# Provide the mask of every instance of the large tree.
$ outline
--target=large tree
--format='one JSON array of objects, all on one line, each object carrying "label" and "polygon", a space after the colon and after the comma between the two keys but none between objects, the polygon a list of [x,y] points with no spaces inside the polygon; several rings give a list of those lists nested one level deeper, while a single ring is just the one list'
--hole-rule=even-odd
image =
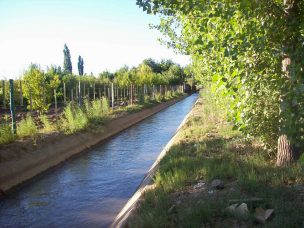
[{"label": "large tree", "polygon": [[84,62],[82,57],[80,55],[78,58],[78,69],[79,75],[83,75],[84,73]]},{"label": "large tree", "polygon": [[70,51],[66,44],[65,43],[63,51],[64,55],[64,61],[63,66],[65,74],[66,73],[72,74],[72,65]]},{"label": "large tree", "polygon": [[233,1],[227,0],[191,0],[187,1],[179,0],[137,0],[137,4],[149,13],[158,13],[162,15],[161,23],[155,27],[168,37],[162,41],[169,46],[191,55],[196,65],[201,67],[200,74],[197,78],[206,83],[211,82],[221,100],[227,101],[226,106],[229,110],[229,119],[234,122],[235,127],[251,135],[260,137],[269,148],[277,148],[277,165],[287,165],[296,160],[304,141],[304,96],[303,72],[304,66],[304,49],[303,45],[304,37],[304,2],[299,0],[271,0],[265,1],[237,0]]}]

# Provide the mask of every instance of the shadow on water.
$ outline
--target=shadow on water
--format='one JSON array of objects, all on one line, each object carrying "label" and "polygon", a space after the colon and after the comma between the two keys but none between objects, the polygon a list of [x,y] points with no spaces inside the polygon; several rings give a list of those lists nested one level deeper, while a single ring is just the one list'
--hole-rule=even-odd
[{"label": "shadow on water", "polygon": [[69,161],[10,194],[0,204],[0,227],[105,227],[109,225],[119,211],[136,190],[148,170],[162,149],[174,134],[177,128],[196,100],[199,95],[195,94],[126,130],[102,145]]}]

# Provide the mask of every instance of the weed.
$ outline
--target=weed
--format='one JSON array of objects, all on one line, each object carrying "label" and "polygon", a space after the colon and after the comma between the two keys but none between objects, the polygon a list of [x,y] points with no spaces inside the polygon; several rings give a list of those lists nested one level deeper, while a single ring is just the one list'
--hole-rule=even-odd
[{"label": "weed", "polygon": [[89,121],[87,116],[85,112],[80,108],[77,106],[75,106],[71,103],[69,103],[65,108],[61,117],[61,129],[64,133],[68,134],[72,134],[78,131],[85,129],[88,125]]},{"label": "weed", "polygon": [[38,130],[37,126],[36,126],[34,121],[30,114],[27,114],[26,118],[20,121],[17,125],[17,136],[20,138],[26,137],[30,136],[30,137],[34,138],[38,132]]},{"label": "weed", "polygon": [[4,144],[9,143],[13,141],[14,141],[15,138],[12,132],[11,126],[8,124],[1,124],[0,127],[0,144]]},{"label": "weed", "polygon": [[42,132],[45,133],[51,132],[56,130],[56,126],[50,122],[50,121],[46,115],[42,114],[41,116],[40,114],[40,118],[39,116],[41,123],[42,121],[43,127]]}]

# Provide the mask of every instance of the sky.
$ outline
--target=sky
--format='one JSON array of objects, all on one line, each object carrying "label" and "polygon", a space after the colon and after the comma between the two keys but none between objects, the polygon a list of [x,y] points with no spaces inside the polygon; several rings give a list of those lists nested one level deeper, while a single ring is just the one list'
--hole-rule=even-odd
[{"label": "sky", "polygon": [[149,29],[149,24],[158,24],[159,20],[157,16],[148,15],[136,5],[136,0],[0,0],[0,79],[19,78],[32,62],[38,64],[45,70],[47,66],[54,65],[63,66],[63,49],[65,42],[70,50],[73,69],[73,73],[78,74],[77,63],[79,54],[84,58],[84,72],[90,74],[91,72],[95,75],[105,70],[114,71],[125,65],[136,66],[148,57],[158,61],[162,59],[170,59],[183,66],[190,62],[189,57],[180,55],[160,44],[157,39],[162,36],[158,31]]}]

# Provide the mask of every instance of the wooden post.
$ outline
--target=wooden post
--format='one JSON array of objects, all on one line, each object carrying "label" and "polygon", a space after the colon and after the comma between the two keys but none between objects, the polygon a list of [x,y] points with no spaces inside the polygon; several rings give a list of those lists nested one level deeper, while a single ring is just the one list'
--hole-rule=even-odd
[{"label": "wooden post", "polygon": [[130,89],[130,93],[129,91],[130,97],[130,104],[133,105],[133,86],[131,83]]},{"label": "wooden post", "polygon": [[5,92],[5,80],[2,80],[2,88],[3,102],[3,109],[7,108],[6,107]]},{"label": "wooden post", "polygon": [[111,95],[112,105],[112,109],[114,109],[114,95],[115,97],[114,92],[114,85],[115,84],[111,83]]},{"label": "wooden post", "polygon": [[20,106],[23,107],[23,97],[22,84],[22,80],[20,80]]},{"label": "wooden post", "polygon": [[57,119],[57,96],[56,89],[54,89],[54,94],[55,108],[55,115]]},{"label": "wooden post", "polygon": [[83,95],[85,98],[86,94],[86,90],[85,81],[83,84]]},{"label": "wooden post", "polygon": [[12,79],[9,80],[10,88],[10,109],[12,121],[12,132],[15,136],[16,132],[16,117],[15,112],[14,95],[14,80]]},{"label": "wooden post", "polygon": [[96,96],[95,98],[95,83],[93,83],[93,98],[95,101]]},{"label": "wooden post", "polygon": [[31,87],[29,91],[30,97],[30,111],[33,111],[33,107],[32,98],[32,92]]},{"label": "wooden post", "polygon": [[101,88],[99,86],[99,99],[101,99]]},{"label": "wooden post", "polygon": [[74,100],[73,87],[71,90],[71,101],[75,101]]},{"label": "wooden post", "polygon": [[82,102],[81,93],[81,82],[79,78],[79,82],[78,85],[79,83],[78,88],[78,104],[80,108]]},{"label": "wooden post", "polygon": [[63,82],[64,96],[64,105],[66,105],[66,86],[65,82]]}]

